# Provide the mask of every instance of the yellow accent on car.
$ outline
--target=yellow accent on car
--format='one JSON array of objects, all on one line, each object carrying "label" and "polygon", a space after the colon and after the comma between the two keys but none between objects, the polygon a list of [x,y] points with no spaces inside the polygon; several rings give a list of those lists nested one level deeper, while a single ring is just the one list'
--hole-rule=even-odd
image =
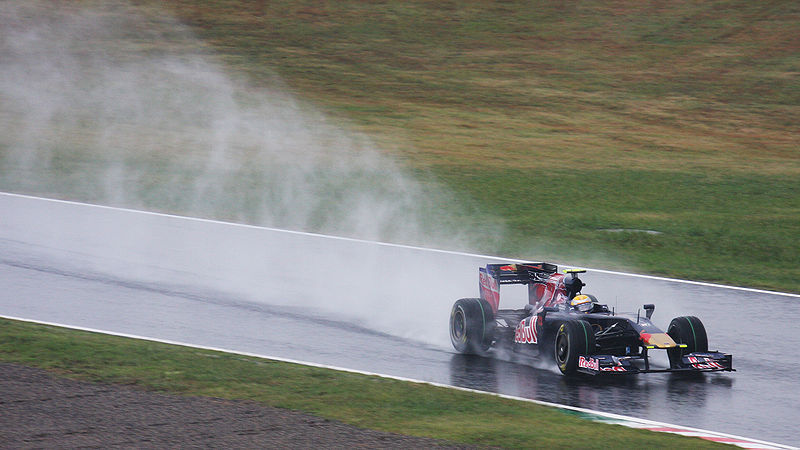
[{"label": "yellow accent on car", "polygon": [[653,345],[658,348],[673,348],[679,345],[666,333],[657,333],[649,336],[647,344]]}]

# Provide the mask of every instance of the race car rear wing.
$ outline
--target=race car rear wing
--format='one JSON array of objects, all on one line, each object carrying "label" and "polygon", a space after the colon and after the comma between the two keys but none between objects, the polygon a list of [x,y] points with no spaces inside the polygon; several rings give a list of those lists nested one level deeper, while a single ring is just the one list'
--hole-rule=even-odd
[{"label": "race car rear wing", "polygon": [[499,284],[528,284],[532,282],[541,282],[546,280],[549,276],[558,271],[557,265],[544,262],[536,263],[508,264],[488,264],[486,267],[486,272],[498,281]]},{"label": "race car rear wing", "polygon": [[495,313],[499,310],[500,297],[499,287],[503,284],[525,284],[529,286],[529,292],[533,287],[535,283],[545,283],[550,276],[558,271],[557,265],[541,262],[540,263],[502,264],[489,264],[485,267],[479,267],[479,276],[480,294],[481,298],[487,301]]}]

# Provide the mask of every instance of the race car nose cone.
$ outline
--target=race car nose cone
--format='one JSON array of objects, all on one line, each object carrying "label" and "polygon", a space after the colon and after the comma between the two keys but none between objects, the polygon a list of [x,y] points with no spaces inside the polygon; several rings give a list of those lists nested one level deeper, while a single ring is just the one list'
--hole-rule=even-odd
[{"label": "race car nose cone", "polygon": [[653,346],[663,349],[676,347],[677,345],[673,339],[669,335],[665,333],[659,333],[651,334],[642,332],[640,336],[642,340],[646,345]]}]

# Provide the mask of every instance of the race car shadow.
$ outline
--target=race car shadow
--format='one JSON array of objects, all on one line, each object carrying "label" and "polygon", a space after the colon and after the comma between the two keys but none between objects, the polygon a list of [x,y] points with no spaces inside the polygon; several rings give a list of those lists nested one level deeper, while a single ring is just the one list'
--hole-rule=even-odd
[{"label": "race car shadow", "polygon": [[697,373],[690,372],[688,373],[673,373],[669,374],[669,382],[672,384],[708,383],[721,386],[731,387],[733,383],[733,379],[727,376],[718,374],[702,373],[703,372]]},{"label": "race car shadow", "polygon": [[579,403],[586,400],[586,396],[593,397],[598,388],[621,387],[635,387],[638,383],[637,377],[623,376],[591,376],[587,375],[565,376],[545,361],[536,358],[521,360],[515,358],[511,361],[491,356],[466,355],[457,353],[452,355],[450,362],[450,381],[453,386],[531,398],[536,398],[551,401],[553,396],[562,399],[569,399],[578,396],[568,404]]},{"label": "race car shadow", "polygon": [[589,375],[581,373],[569,376],[562,376],[562,383],[569,387],[588,386],[592,387],[597,385],[610,386],[618,386],[633,387],[638,385],[639,378],[637,376],[629,375],[593,375]]},{"label": "race car shadow", "polygon": [[662,408],[661,404],[672,405],[680,404],[702,409],[706,404],[713,391],[730,388],[732,381],[729,377],[712,376],[700,374],[675,374],[613,375],[584,375],[564,376],[553,366],[552,362],[536,358],[524,360],[500,354],[485,356],[453,354],[450,360],[450,383],[455,386],[527,398],[585,408],[610,411],[625,414],[637,414]]}]

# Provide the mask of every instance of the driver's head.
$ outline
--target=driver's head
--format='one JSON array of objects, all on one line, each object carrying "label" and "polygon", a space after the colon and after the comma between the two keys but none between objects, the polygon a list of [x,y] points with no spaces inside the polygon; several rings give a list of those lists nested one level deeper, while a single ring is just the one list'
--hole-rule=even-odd
[{"label": "driver's head", "polygon": [[574,297],[570,302],[570,306],[575,310],[579,312],[586,313],[590,312],[593,308],[593,302],[591,298],[587,295],[580,294]]}]

